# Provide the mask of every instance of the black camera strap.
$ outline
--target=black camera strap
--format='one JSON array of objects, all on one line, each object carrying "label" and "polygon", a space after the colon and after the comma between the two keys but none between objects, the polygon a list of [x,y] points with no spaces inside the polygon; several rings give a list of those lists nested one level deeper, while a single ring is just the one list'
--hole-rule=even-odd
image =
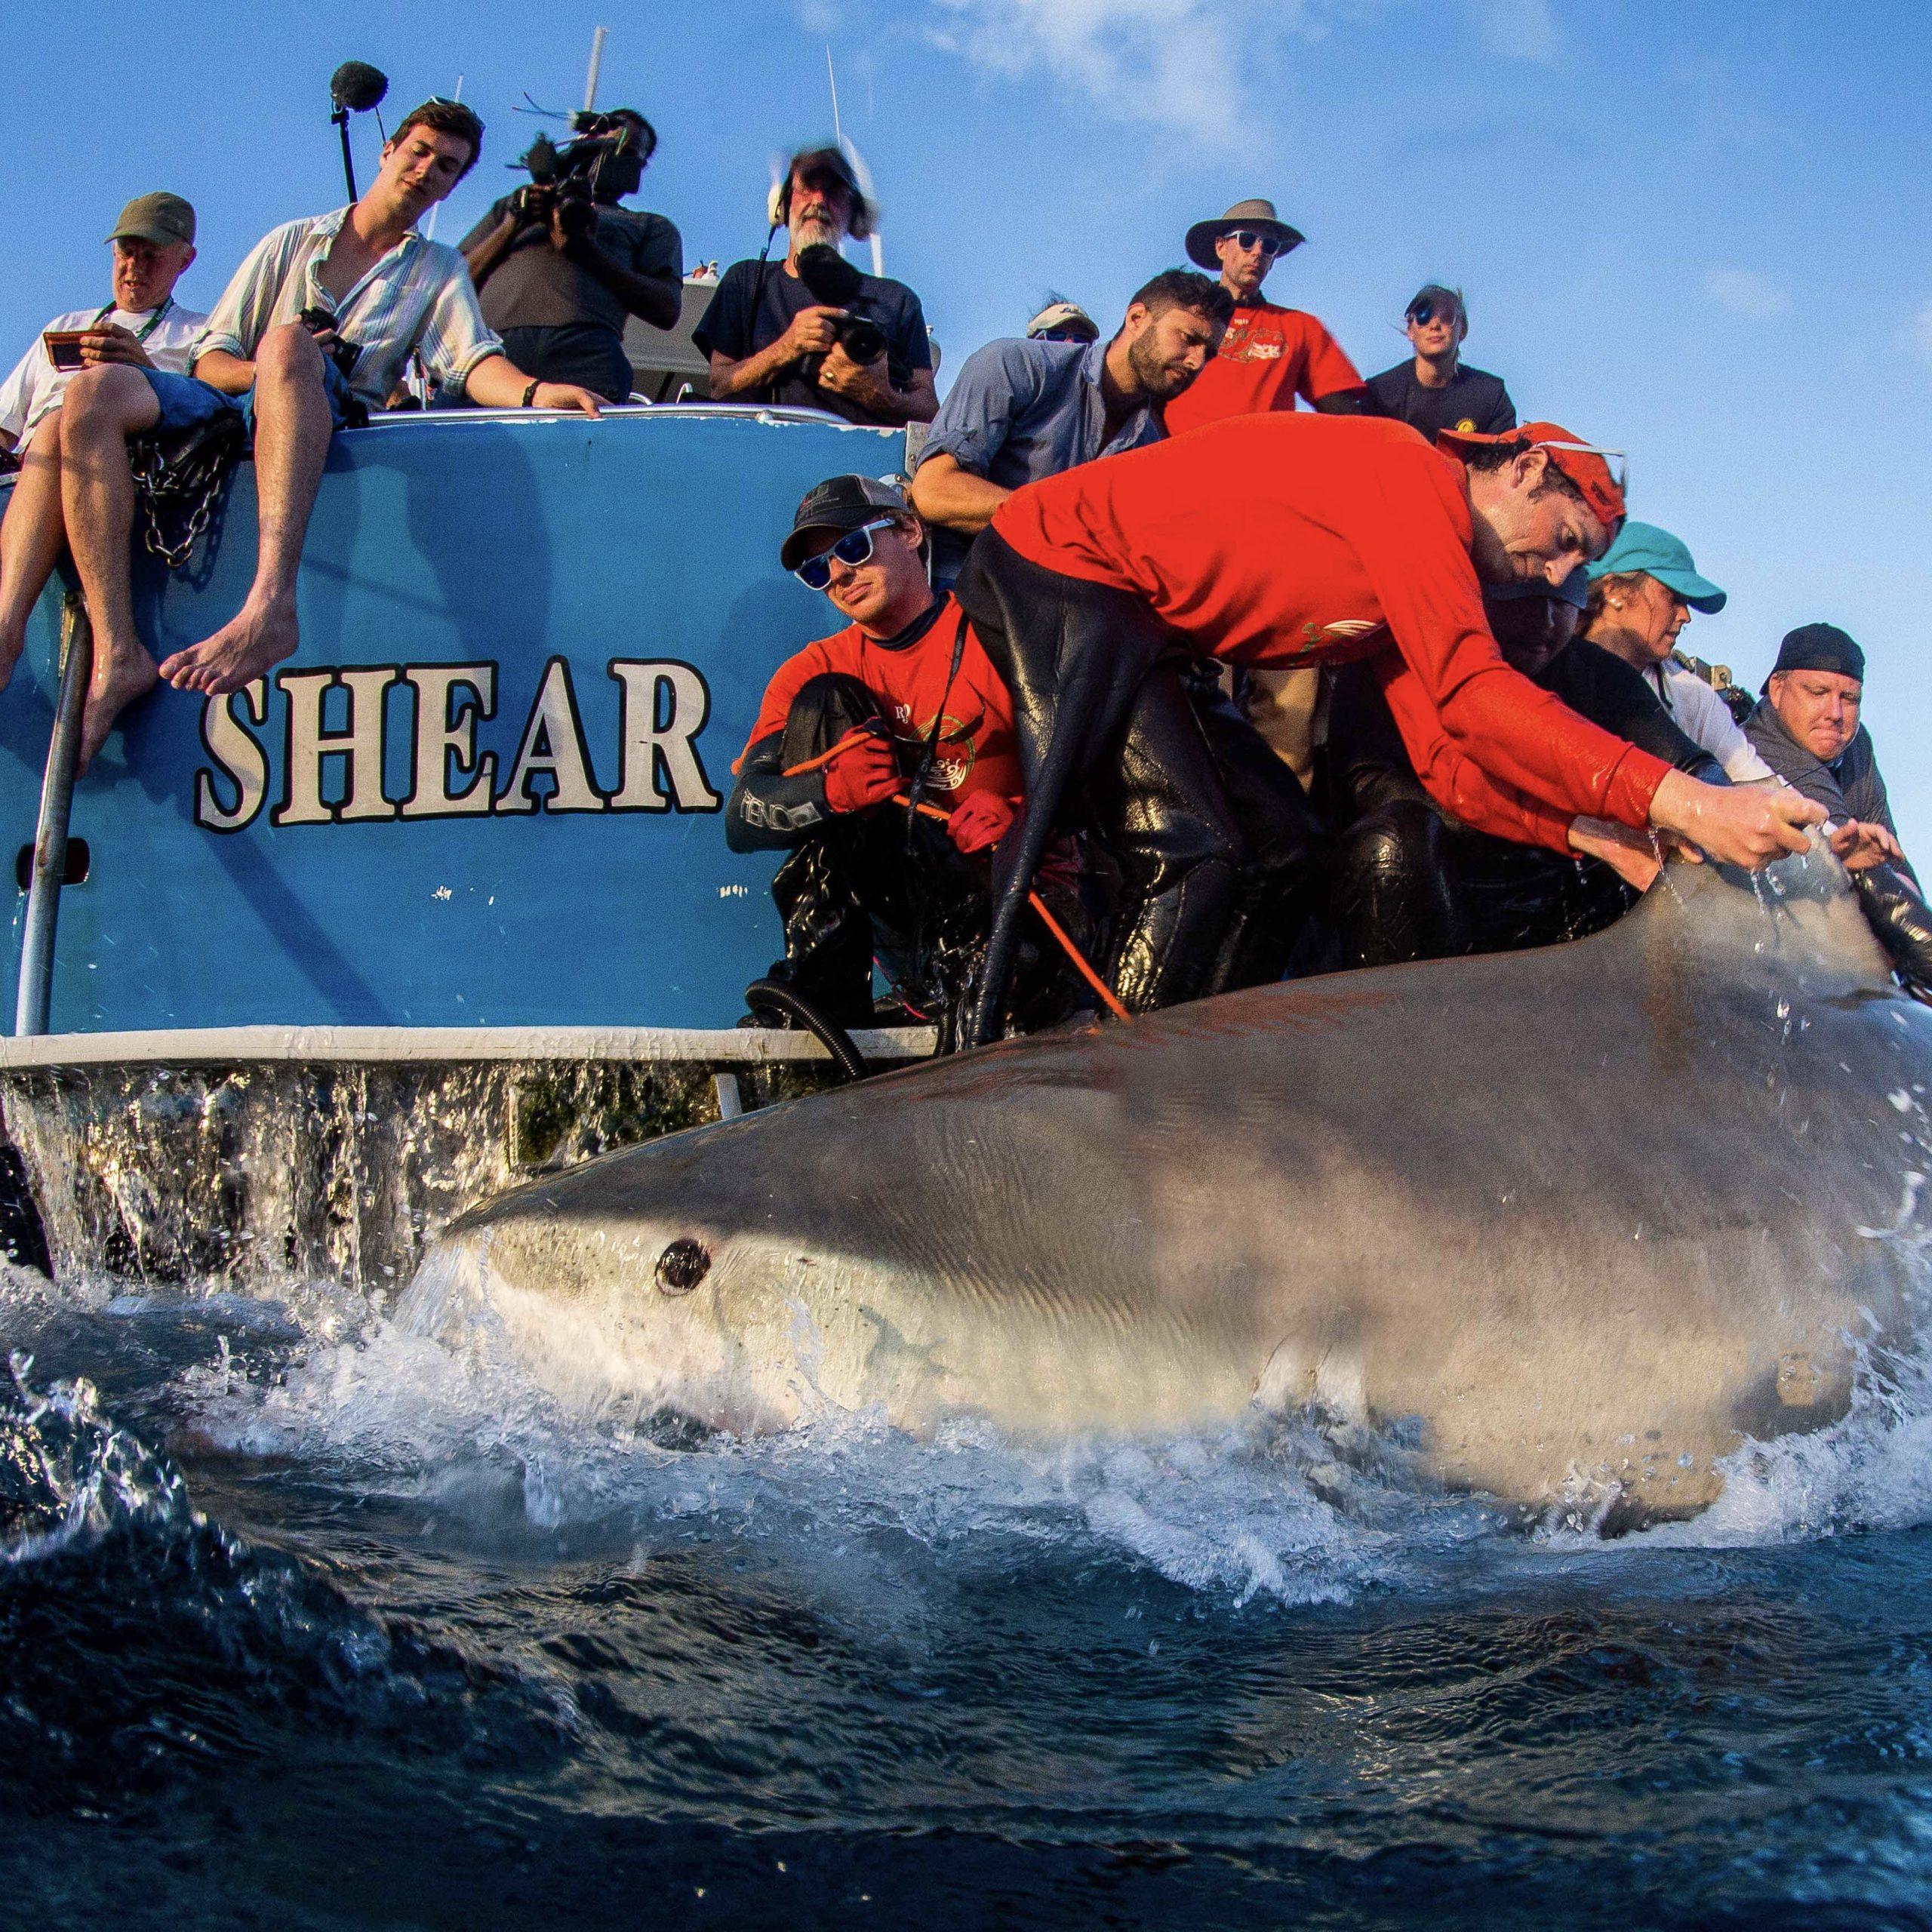
[{"label": "black camera strap", "polygon": [[963,607],[958,611],[949,671],[918,763],[908,789],[906,838],[909,852],[911,848],[914,827],[936,762],[937,750],[944,732],[946,703],[962,665],[968,620]]}]

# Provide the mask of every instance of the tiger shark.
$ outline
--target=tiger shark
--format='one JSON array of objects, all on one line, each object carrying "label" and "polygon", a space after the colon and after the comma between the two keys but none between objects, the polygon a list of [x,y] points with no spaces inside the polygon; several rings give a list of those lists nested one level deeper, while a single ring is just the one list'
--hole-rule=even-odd
[{"label": "tiger shark", "polygon": [[1632,914],[1598,935],[1546,950],[1380,968],[1238,992],[1125,1024],[1011,1040],[632,1148],[523,1187],[460,1217],[428,1254],[399,1314],[416,1331],[450,1337],[485,1321],[559,1397],[588,1405],[637,1403],[731,1432],[774,1432],[839,1411],[866,1412],[917,1433],[972,1415],[1017,1438],[1185,1435],[1272,1413],[1386,1430],[1435,1481],[1535,1509],[1584,1502],[1610,1527],[1694,1514],[1722,1490],[1721,1461],[1745,1442],[1821,1428],[1847,1411],[1858,1368],[1916,1334],[1932,1014],[1899,992],[1838,865],[1817,842],[1759,876],[1674,862]]}]

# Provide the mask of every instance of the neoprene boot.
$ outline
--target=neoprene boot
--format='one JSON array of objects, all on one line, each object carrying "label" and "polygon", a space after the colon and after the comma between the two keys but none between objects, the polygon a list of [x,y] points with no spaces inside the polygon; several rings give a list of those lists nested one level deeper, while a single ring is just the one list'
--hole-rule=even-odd
[{"label": "neoprene boot", "polygon": [[1850,878],[1866,918],[1907,989],[1924,1002],[1932,1004],[1932,910],[1907,876],[1891,864],[1881,864],[1851,873]]},{"label": "neoprene boot", "polygon": [[1337,863],[1330,905],[1349,965],[1365,967],[1451,956],[1469,952],[1469,943],[1449,870],[1445,827],[1433,808],[1413,801],[1396,800],[1379,807],[1351,825],[1338,842]]}]

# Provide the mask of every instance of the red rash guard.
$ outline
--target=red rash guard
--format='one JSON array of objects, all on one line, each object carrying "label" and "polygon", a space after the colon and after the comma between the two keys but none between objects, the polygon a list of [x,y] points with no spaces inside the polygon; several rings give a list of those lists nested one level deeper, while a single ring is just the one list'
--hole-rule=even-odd
[{"label": "red rash guard", "polygon": [[768,688],[747,748],[783,731],[797,692],[811,678],[832,672],[855,677],[878,697],[898,740],[906,747],[923,749],[943,695],[946,713],[929,783],[934,803],[955,806],[976,793],[989,790],[1011,801],[1020,798],[1023,783],[1015,743],[1011,696],[969,625],[958,676],[946,693],[960,614],[949,594],[933,623],[914,644],[896,651],[884,648],[854,623],[832,636],[810,644],[780,667]]},{"label": "red rash guard", "polygon": [[1297,395],[1310,401],[1363,386],[1362,378],[1323,324],[1313,315],[1265,302],[1238,306],[1217,352],[1188,389],[1164,408],[1165,426],[1175,435],[1230,417],[1277,411],[1294,411]]},{"label": "red rash guard", "polygon": [[1260,666],[1333,663],[1370,655],[1420,779],[1446,812],[1474,829],[1567,852],[1569,820],[1587,814],[1642,829],[1667,765],[1581,718],[1505,663],[1490,633],[1469,553],[1472,518],[1459,464],[1435,451],[1409,426],[1389,420],[1281,413],[1238,418],[1023,487],[1000,506],[991,526],[1020,555],[1045,569],[1135,592],[1201,654]]}]

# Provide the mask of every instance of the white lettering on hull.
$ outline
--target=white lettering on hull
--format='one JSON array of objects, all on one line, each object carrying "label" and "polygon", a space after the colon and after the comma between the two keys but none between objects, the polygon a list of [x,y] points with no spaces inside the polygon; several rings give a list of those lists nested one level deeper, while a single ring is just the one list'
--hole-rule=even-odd
[{"label": "white lettering on hull", "polygon": [[[711,715],[709,689],[696,668],[677,660],[610,660],[606,670],[620,688],[617,788],[600,786],[567,660],[558,656],[546,663],[504,785],[497,789],[497,753],[478,747],[478,728],[495,718],[500,666],[494,661],[285,669],[273,681],[285,700],[285,721],[278,758],[258,735],[268,718],[268,685],[258,678],[241,692],[207,700],[201,731],[210,763],[195,773],[194,823],[214,832],[238,832],[258,819],[281,774],[280,801],[269,815],[274,827],[397,820],[592,812],[716,813],[724,801],[707,778],[697,740]],[[384,792],[384,774],[401,728],[408,740],[411,789],[398,801]]]}]

